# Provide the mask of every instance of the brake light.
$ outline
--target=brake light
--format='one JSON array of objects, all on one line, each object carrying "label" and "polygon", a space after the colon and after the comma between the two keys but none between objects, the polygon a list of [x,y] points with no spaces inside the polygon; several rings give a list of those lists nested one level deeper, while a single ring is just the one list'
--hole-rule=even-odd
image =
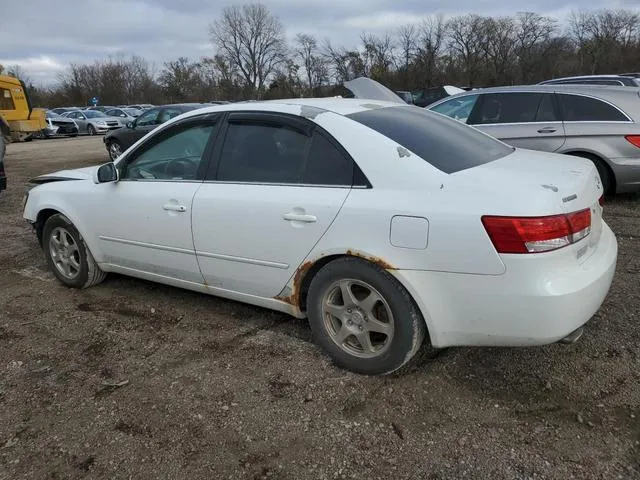
[{"label": "brake light", "polygon": [[629,135],[625,136],[625,139],[635,146],[640,148],[640,135]]},{"label": "brake light", "polygon": [[568,246],[586,237],[591,232],[591,212],[589,208],[575,213],[540,217],[519,217],[483,216],[481,220],[488,234],[498,253],[508,253],[521,254],[547,252]]}]

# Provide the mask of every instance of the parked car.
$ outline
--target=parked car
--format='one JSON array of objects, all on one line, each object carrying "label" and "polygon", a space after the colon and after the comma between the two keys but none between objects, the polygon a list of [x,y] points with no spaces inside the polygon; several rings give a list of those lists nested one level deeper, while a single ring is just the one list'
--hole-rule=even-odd
[{"label": "parked car", "polygon": [[104,113],[116,107],[112,106],[106,106],[102,105],[104,106],[91,106],[86,108],[85,110],[94,110],[99,111]]},{"label": "parked car", "polygon": [[40,132],[39,137],[48,138],[55,135],[65,135],[73,137],[77,136],[79,133],[79,129],[75,121],[58,114],[48,109],[45,114],[47,125],[45,129]]},{"label": "parked car", "polygon": [[57,114],[61,115],[67,112],[78,110],[80,110],[80,108],[76,107],[60,107],[48,110]]},{"label": "parked car", "polygon": [[104,113],[109,116],[118,117],[122,119],[126,122],[129,122],[134,120],[142,114],[142,110],[135,109],[126,107],[127,108],[113,108],[106,111]]},{"label": "parked car", "polygon": [[144,111],[154,107],[154,105],[150,104],[136,104],[132,105],[129,105],[126,107]]},{"label": "parked car", "polygon": [[121,154],[117,160],[100,166],[63,171],[33,179],[23,213],[34,228],[52,272],[67,287],[82,288],[100,283],[108,272],[116,272],[265,307],[308,319],[315,338],[338,366],[371,375],[395,371],[413,357],[426,337],[436,347],[459,345],[535,345],[578,340],[583,326],[600,307],[610,287],[616,266],[617,246],[615,235],[602,219],[602,189],[595,166],[588,160],[514,148],[461,123],[403,102],[330,98],[228,104],[191,111],[165,123]]},{"label": "parked car", "polygon": [[513,146],[543,151],[561,153],[588,158],[596,165],[606,191],[610,193],[619,193],[640,191],[640,101],[638,89],[585,85],[541,85],[537,86],[498,87],[467,92],[440,101],[427,108],[473,126]]},{"label": "parked car", "polygon": [[581,84],[602,85],[619,86],[640,87],[640,81],[632,76],[628,75],[586,75],[582,76],[564,77],[545,81],[538,83],[541,85],[572,85]]},{"label": "parked car", "polygon": [[111,130],[117,129],[125,125],[126,122],[118,117],[114,117],[108,116],[99,111],[93,110],[88,110],[86,111],[72,111],[64,113],[63,116],[74,120],[78,126],[80,133],[85,133],[89,135],[103,134]]},{"label": "parked car", "polygon": [[420,107],[425,107],[443,98],[464,92],[465,90],[461,88],[449,85],[443,85],[445,86],[427,88],[413,93],[413,103]]},{"label": "parked car", "polygon": [[395,91],[395,93],[407,103],[409,104],[413,104],[414,102],[412,93],[409,91]]},{"label": "parked car", "polygon": [[185,112],[206,106],[205,104],[195,103],[187,104],[174,104],[157,107],[144,111],[140,116],[126,123],[126,128],[119,129],[108,133],[103,139],[104,144],[111,159],[114,160],[124,151],[148,133],[167,121]]}]

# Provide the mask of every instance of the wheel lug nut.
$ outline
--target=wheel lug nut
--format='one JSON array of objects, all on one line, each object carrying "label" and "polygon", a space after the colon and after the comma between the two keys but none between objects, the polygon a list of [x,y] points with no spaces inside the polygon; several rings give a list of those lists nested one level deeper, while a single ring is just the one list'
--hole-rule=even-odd
[{"label": "wheel lug nut", "polygon": [[361,325],[358,327],[361,332],[363,330],[363,326]]},{"label": "wheel lug nut", "polygon": [[352,320],[348,320],[347,323],[348,325],[352,325],[353,324]]}]

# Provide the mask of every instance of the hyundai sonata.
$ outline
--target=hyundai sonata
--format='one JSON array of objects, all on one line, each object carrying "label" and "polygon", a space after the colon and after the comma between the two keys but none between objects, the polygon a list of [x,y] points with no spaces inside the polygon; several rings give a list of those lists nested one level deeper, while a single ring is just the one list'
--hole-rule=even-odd
[{"label": "hyundai sonata", "polygon": [[514,148],[457,121],[412,105],[370,100],[334,98],[240,103],[209,107],[181,114],[136,142],[114,161],[101,166],[62,171],[32,179],[23,214],[34,228],[52,272],[65,286],[83,288],[98,284],[111,271],[278,310],[309,321],[314,337],[336,364],[356,372],[375,374],[393,372],[411,359],[425,340],[435,347],[471,345],[520,346],[577,340],[585,323],[598,310],[611,285],[617,257],[617,239],[602,218],[602,186],[595,165],[588,160]]}]

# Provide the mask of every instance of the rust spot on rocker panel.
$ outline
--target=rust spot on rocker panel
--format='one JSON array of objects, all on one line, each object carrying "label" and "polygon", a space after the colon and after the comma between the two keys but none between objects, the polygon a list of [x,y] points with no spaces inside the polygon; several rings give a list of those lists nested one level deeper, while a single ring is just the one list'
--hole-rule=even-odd
[{"label": "rust spot on rocker panel", "polygon": [[298,309],[300,305],[300,298],[302,282],[306,274],[310,270],[314,263],[313,261],[308,261],[303,264],[297,269],[293,279],[293,289],[289,295],[280,295],[275,297],[275,299],[279,300],[292,305]]}]

